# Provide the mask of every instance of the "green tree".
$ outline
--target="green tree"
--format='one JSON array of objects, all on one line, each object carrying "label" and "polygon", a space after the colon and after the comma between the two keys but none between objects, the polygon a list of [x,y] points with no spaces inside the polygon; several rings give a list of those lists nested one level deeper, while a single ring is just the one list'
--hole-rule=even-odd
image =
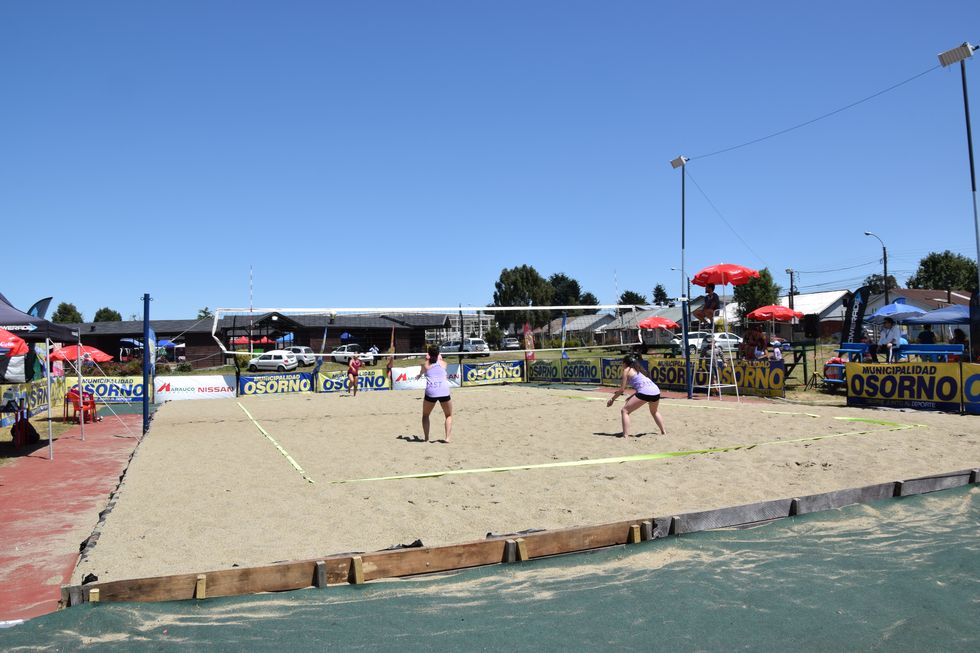
[{"label": "green tree", "polygon": [[80,323],[84,321],[82,315],[73,303],[60,302],[51,320],[57,323]]},{"label": "green tree", "polygon": [[643,295],[637,292],[630,290],[626,290],[620,295],[618,303],[622,305],[627,305],[631,304],[638,305],[644,305],[648,304],[647,298]]},{"label": "green tree", "polygon": [[738,317],[744,319],[745,315],[759,307],[775,304],[781,290],[780,286],[775,283],[771,274],[767,268],[763,268],[759,273],[759,278],[750,279],[746,284],[734,287],[734,301],[738,303]]},{"label": "green tree", "polygon": [[669,302],[669,298],[665,288],[663,285],[658,283],[655,287],[653,293],[653,303],[659,305],[665,305]]},{"label": "green tree", "polygon": [[500,348],[503,335],[502,331],[496,324],[492,324],[484,333],[484,340],[492,347],[498,349]]},{"label": "green tree", "polygon": [[[553,287],[553,292],[551,302],[555,305],[576,305],[580,303],[581,289],[579,282],[563,273],[557,273],[549,276],[548,283]],[[551,313],[552,318],[561,316],[564,311],[556,310]],[[566,311],[570,316],[579,314],[577,311],[570,310]]]},{"label": "green tree", "polygon": [[108,322],[121,321],[122,317],[120,313],[107,307],[102,307],[96,311],[93,320],[95,322]]},{"label": "green tree", "polygon": [[214,317],[213,311],[210,310],[209,307],[206,306],[198,310],[197,319],[200,320],[205,319],[209,319]]},{"label": "green tree", "polygon": [[[550,306],[554,290],[553,286],[536,271],[534,267],[527,265],[502,270],[499,278],[495,285],[495,290],[493,296],[493,306]],[[519,321],[527,321],[534,327],[542,326],[548,322],[549,316],[545,311],[529,311],[525,313],[519,313],[513,316],[515,323]]]},{"label": "green tree", "polygon": [[915,274],[909,278],[907,284],[909,288],[924,289],[959,290],[977,291],[977,265],[973,260],[947,250],[941,253],[932,252],[920,260],[918,268]]},{"label": "green tree", "polygon": [[[870,286],[871,292],[874,293],[884,293],[883,274],[873,274],[866,277],[862,285]],[[900,287],[897,281],[893,275],[888,275],[888,289],[893,290]]]},{"label": "green tree", "polygon": [[[584,292],[580,297],[579,303],[583,306],[598,306],[599,302],[598,298],[590,292]],[[600,310],[596,308],[589,309],[583,309],[582,314],[597,314]]]}]

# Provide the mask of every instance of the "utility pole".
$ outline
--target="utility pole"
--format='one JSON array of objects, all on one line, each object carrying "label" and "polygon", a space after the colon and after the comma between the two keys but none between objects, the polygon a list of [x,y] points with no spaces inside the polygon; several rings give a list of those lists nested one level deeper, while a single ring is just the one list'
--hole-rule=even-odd
[{"label": "utility pole", "polygon": [[794,302],[795,289],[794,278],[795,271],[788,267],[785,271],[790,277],[790,285],[788,297],[789,307],[791,310],[795,309]]}]

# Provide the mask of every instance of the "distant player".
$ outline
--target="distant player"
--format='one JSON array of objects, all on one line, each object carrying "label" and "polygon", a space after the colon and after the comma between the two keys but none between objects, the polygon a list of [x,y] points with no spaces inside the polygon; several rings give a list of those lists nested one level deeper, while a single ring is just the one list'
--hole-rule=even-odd
[{"label": "distant player", "polygon": [[621,410],[621,414],[624,438],[630,437],[630,414],[645,404],[649,407],[650,412],[662,435],[666,433],[662,417],[658,411],[660,396],[660,388],[642,372],[639,358],[634,355],[630,354],[623,358],[623,368],[620,387],[607,402],[607,407],[611,407],[618,396],[624,394],[628,384],[636,391],[626,402]]},{"label": "distant player", "polygon": [[352,396],[356,397],[358,386],[358,381],[359,369],[363,364],[359,357],[359,354],[355,353],[349,358],[347,373],[350,389]]},{"label": "distant player", "polygon": [[445,439],[441,442],[450,443],[452,434],[452,405],[447,374],[447,364],[440,355],[440,349],[436,346],[430,346],[427,351],[428,355],[422,366],[421,372],[415,379],[421,378],[424,374],[426,381],[426,388],[422,410],[422,424],[425,441],[429,441],[430,423],[430,414],[437,403],[441,403],[445,418]]}]

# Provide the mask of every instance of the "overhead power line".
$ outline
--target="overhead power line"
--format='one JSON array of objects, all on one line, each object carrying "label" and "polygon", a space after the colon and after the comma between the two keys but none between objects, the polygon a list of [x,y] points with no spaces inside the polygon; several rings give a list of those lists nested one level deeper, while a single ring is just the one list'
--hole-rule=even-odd
[{"label": "overhead power line", "polygon": [[810,271],[796,270],[797,273],[802,274],[818,274],[835,272],[849,270],[867,266],[869,265],[878,263],[880,259],[870,261],[852,266],[824,270]]},{"label": "overhead power line", "polygon": [[741,236],[727,220],[707,195],[688,170],[686,175],[694,184],[704,198],[719,217],[738,239],[758,260],[762,262],[765,267],[769,267],[765,259],[754,250]]},{"label": "overhead power line", "polygon": [[896,84],[895,84],[866,97],[834,110],[809,120],[764,136],[748,141],[744,143],[701,155],[689,157],[689,161],[707,158],[759,143],[793,131],[812,124],[857,106],[898,88],[915,80],[941,67],[937,65]]}]

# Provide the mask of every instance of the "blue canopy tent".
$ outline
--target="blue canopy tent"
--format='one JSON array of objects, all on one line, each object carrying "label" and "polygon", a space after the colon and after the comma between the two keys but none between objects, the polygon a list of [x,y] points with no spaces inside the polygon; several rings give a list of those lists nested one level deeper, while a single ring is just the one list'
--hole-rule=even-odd
[{"label": "blue canopy tent", "polygon": [[915,317],[909,318],[905,320],[905,324],[950,324],[965,325],[970,323],[970,318],[969,307],[965,305],[953,305],[931,311]]}]

